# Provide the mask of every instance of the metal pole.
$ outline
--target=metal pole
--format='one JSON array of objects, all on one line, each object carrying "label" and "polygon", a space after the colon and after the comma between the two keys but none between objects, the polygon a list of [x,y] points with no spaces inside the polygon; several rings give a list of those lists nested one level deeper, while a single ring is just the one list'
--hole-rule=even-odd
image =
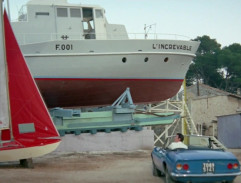
[{"label": "metal pole", "polygon": [[186,115],[186,110],[184,106],[185,106],[187,100],[186,91],[186,78],[184,78],[183,84],[183,88],[184,92],[183,90],[184,95],[183,104],[183,110],[185,118],[182,120],[182,132],[185,136],[187,133],[187,121],[186,117],[187,113]]},{"label": "metal pole", "polygon": [[144,34],[146,40],[147,37],[146,28],[147,28],[145,23],[144,27],[145,33],[144,32],[145,36]]},{"label": "metal pole", "polygon": [[7,0],[7,9],[9,21],[11,22],[10,8],[9,4],[9,0]]},{"label": "metal pole", "polygon": [[0,122],[1,120],[0,128],[7,128],[9,125],[8,111],[9,111],[7,107],[8,103],[8,99],[7,92],[8,94],[7,78],[7,74],[6,57],[5,38],[4,30],[3,15],[3,0],[0,0],[0,81],[1,85],[2,83],[4,84],[0,86],[0,101],[1,105],[0,114]]},{"label": "metal pole", "polygon": [[8,89],[9,91],[8,84],[8,76],[7,69],[6,54],[5,37],[3,12],[3,1],[5,0],[0,0],[0,38],[0,59],[2,59],[1,62],[2,67],[1,68],[1,74],[2,78],[0,78],[2,80],[1,83],[6,83],[6,85],[1,86],[2,89],[0,90],[6,90],[2,93],[6,92],[6,96],[5,94],[1,99],[5,100],[5,104],[2,100],[1,102],[3,102],[1,108],[4,108],[4,111],[8,114],[4,114],[5,118],[6,116],[6,121],[8,121],[8,127],[4,127],[12,129],[10,131],[11,141],[13,138],[11,119],[10,111],[9,98],[9,94]]}]

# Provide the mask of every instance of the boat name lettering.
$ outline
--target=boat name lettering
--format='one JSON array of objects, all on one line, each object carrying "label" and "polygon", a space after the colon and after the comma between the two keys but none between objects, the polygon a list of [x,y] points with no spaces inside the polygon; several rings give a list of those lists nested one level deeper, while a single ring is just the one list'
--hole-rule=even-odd
[{"label": "boat name lettering", "polygon": [[176,50],[186,50],[191,51],[192,47],[193,46],[183,45],[169,44],[153,44],[153,49],[162,49],[171,50],[169,49]]},{"label": "boat name lettering", "polygon": [[56,50],[61,50],[59,51],[66,50],[73,50],[73,45],[71,44],[56,44],[55,47]]}]

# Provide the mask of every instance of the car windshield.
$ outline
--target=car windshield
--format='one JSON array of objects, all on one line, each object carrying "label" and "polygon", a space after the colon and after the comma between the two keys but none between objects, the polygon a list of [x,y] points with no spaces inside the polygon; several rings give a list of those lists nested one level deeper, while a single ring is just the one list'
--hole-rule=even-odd
[{"label": "car windshield", "polygon": [[[210,138],[211,137],[205,136],[199,136],[191,135],[188,135],[184,136],[184,141],[182,142],[188,146],[188,149],[217,149],[217,147],[215,146]],[[168,149],[168,147],[174,140],[175,136],[171,136],[166,139],[164,146],[165,149]]]}]

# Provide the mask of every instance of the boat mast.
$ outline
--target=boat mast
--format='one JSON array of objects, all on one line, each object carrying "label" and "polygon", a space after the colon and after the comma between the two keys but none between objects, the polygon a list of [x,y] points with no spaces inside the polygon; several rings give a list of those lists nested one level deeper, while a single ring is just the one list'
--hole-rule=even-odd
[{"label": "boat mast", "polygon": [[7,64],[6,60],[6,56],[5,37],[4,30],[3,11],[3,0],[0,0],[0,130],[2,129],[6,129],[11,128],[10,117],[10,109],[9,100],[8,83]]},{"label": "boat mast", "polygon": [[[9,0],[7,0],[7,7],[8,17],[11,23],[10,9]],[[1,0],[3,1],[5,0]]]}]

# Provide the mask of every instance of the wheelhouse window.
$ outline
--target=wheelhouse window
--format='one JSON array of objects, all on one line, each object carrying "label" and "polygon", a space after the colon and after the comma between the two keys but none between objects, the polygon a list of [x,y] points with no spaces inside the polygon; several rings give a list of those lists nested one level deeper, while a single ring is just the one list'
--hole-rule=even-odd
[{"label": "wheelhouse window", "polygon": [[93,12],[92,8],[83,8],[83,23],[84,29],[89,31],[89,32],[94,29],[94,21]]},{"label": "wheelhouse window", "polygon": [[66,8],[57,8],[57,17],[68,17],[68,9]]},{"label": "wheelhouse window", "polygon": [[96,9],[95,12],[96,18],[103,18],[103,13],[101,9]]},{"label": "wheelhouse window", "polygon": [[49,12],[36,12],[35,15],[38,16],[49,16]]},{"label": "wheelhouse window", "polygon": [[70,8],[70,16],[73,17],[80,18],[81,16],[81,10],[79,9],[74,8]]},{"label": "wheelhouse window", "polygon": [[95,39],[95,29],[94,24],[93,9],[91,8],[82,8],[83,14],[83,19],[82,24],[83,22],[84,33],[85,39]]}]

